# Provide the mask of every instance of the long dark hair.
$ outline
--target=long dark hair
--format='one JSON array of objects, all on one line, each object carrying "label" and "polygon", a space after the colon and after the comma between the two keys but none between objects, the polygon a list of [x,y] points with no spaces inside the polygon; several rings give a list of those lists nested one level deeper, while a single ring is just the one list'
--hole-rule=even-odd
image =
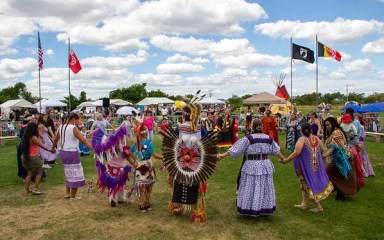
[{"label": "long dark hair", "polygon": [[[342,131],[342,132],[346,139],[347,139],[347,136],[343,129],[342,129],[337,121],[334,117],[329,117],[323,122],[324,136],[324,141],[332,134],[335,129],[340,129],[338,130]],[[328,122],[331,124],[331,130],[329,133],[326,129],[325,123]]]},{"label": "long dark hair", "polygon": [[308,137],[310,136],[312,131],[311,126],[309,123],[303,123],[301,127],[301,130],[304,136]]},{"label": "long dark hair", "polygon": [[55,131],[54,120],[51,118],[50,113],[55,111],[52,110],[54,109],[50,109],[49,111],[48,109],[47,115],[47,119],[45,123],[45,127],[51,127],[53,133],[55,133]]},{"label": "long dark hair", "polygon": [[25,128],[24,137],[23,135],[22,142],[22,153],[25,158],[29,161],[30,159],[30,141],[34,135],[35,136],[38,137],[39,133],[38,132],[38,125],[35,123],[29,123]]}]

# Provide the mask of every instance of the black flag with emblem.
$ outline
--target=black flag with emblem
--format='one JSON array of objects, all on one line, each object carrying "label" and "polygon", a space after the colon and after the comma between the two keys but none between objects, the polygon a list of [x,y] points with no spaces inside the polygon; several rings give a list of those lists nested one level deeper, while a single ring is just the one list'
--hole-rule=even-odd
[{"label": "black flag with emblem", "polygon": [[292,59],[295,59],[302,60],[309,63],[314,63],[314,51],[306,47],[305,47],[292,43]]}]

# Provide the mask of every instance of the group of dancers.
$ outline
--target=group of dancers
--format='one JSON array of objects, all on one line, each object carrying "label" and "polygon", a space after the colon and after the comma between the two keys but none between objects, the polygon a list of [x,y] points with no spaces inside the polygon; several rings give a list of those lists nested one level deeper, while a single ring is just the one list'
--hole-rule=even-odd
[{"label": "group of dancers", "polygon": [[[316,207],[309,209],[313,212],[320,213],[324,211],[320,202],[328,197],[331,192],[337,191],[337,200],[342,199],[347,195],[355,195],[364,184],[364,173],[373,175],[372,165],[368,164],[370,171],[364,171],[361,137],[354,132],[345,131],[333,117],[328,117],[324,122],[323,134],[317,134],[320,126],[315,122],[317,129],[315,135],[313,123],[305,123],[300,125],[301,136],[295,138],[293,147],[288,149],[293,153],[286,157],[282,155],[278,141],[277,125],[268,108],[264,118],[252,120],[251,126],[252,132],[239,140],[232,143],[230,148],[224,153],[218,154],[218,142],[226,138],[226,132],[214,131],[202,135],[200,120],[202,108],[199,102],[204,96],[200,96],[198,92],[192,99],[184,102],[176,102],[176,107],[182,109],[184,122],[175,131],[170,125],[164,125],[159,132],[162,138],[162,155],[157,153],[153,143],[149,136],[149,131],[144,118],[139,118],[134,115],[130,124],[123,124],[108,136],[103,128],[97,128],[92,134],[91,144],[75,126],[79,116],[71,112],[66,122],[58,128],[51,149],[41,144],[32,136],[36,136],[35,128],[29,130],[23,149],[23,164],[28,171],[28,178],[38,168],[35,153],[38,147],[54,153],[58,147],[63,164],[66,181],[66,191],[64,197],[72,201],[81,199],[76,194],[78,188],[86,185],[78,147],[80,142],[86,147],[93,150],[95,154],[98,177],[97,185],[102,192],[107,191],[109,204],[114,208],[134,194],[139,197],[139,210],[144,213],[152,209],[151,196],[156,177],[156,171],[152,160],[158,160],[161,164],[160,169],[166,169],[169,175],[168,179],[172,192],[169,203],[169,212],[174,215],[190,212],[192,221],[199,222],[206,220],[205,198],[209,177],[215,172],[218,161],[227,156],[236,157],[243,155],[243,161],[238,179],[237,190],[237,210],[240,214],[252,216],[267,216],[276,211],[276,201],[273,174],[275,170],[269,155],[276,155],[284,164],[294,159],[294,168],[299,179],[302,196],[301,203],[293,206],[302,209],[307,209],[309,199],[314,201]],[[126,185],[131,171],[133,171],[133,188],[129,189]],[[222,126],[230,125],[232,120],[224,117]],[[347,121],[352,122],[353,112],[351,116]],[[39,192],[38,185],[34,191]],[[29,186],[25,185],[28,193]],[[323,137],[324,142],[319,138]]]}]

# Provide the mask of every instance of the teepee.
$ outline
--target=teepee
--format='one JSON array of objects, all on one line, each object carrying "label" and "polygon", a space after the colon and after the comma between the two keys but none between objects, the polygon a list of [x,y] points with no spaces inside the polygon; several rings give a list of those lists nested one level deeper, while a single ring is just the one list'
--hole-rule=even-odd
[{"label": "teepee", "polygon": [[280,75],[278,78],[276,75],[273,81],[277,89],[275,95],[283,99],[288,100],[290,97],[284,84],[283,84],[285,77],[285,73],[280,73]]}]

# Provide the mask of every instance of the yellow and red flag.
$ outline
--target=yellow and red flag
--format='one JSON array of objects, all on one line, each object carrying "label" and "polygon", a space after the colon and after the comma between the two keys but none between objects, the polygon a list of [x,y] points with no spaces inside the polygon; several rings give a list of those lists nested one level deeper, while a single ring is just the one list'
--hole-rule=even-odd
[{"label": "yellow and red flag", "polygon": [[329,57],[333,58],[338,61],[341,61],[341,54],[337,51],[333,50],[329,47],[325,45],[320,42],[318,42],[318,57]]}]

